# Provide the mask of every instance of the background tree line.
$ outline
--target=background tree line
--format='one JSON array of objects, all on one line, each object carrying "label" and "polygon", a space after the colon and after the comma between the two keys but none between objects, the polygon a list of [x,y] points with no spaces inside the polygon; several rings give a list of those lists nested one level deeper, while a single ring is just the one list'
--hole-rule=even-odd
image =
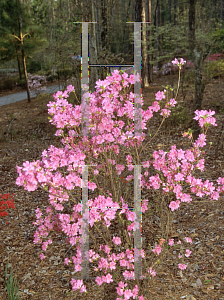
[{"label": "background tree line", "polygon": [[[20,78],[24,75],[27,82],[26,68],[30,73],[41,72],[52,76],[63,76],[65,80],[73,73],[76,77],[80,77],[80,61],[73,59],[81,54],[81,24],[76,22],[97,22],[97,24],[89,24],[89,64],[133,64],[133,45],[134,25],[127,22],[151,22],[142,26],[142,68],[143,86],[148,87],[153,80],[153,70],[161,71],[162,65],[180,56],[193,61],[195,69],[195,108],[200,108],[204,90],[204,84],[202,77],[203,63],[209,54],[223,51],[224,34],[223,23],[223,0],[121,0],[2,0],[0,4],[0,61],[3,66],[6,61],[16,60]],[[104,78],[109,70],[102,67],[90,67],[90,90],[93,90],[94,84],[97,79]],[[27,83],[28,101],[30,101],[29,92]]]}]

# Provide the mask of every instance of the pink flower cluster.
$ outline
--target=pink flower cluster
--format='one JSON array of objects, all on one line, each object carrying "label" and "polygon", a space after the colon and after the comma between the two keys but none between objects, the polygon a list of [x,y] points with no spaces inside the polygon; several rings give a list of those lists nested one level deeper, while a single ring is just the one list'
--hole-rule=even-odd
[{"label": "pink flower cluster", "polygon": [[195,112],[196,116],[194,118],[195,120],[199,120],[199,124],[201,128],[204,126],[208,126],[210,124],[214,126],[217,126],[216,121],[217,120],[213,117],[211,116],[215,114],[215,112],[210,110],[209,108],[209,111],[205,110],[198,111],[197,109]]},{"label": "pink flower cluster", "polygon": [[181,66],[185,64],[187,62],[182,58],[178,59],[176,58],[171,62],[175,65],[178,65],[181,70]]}]

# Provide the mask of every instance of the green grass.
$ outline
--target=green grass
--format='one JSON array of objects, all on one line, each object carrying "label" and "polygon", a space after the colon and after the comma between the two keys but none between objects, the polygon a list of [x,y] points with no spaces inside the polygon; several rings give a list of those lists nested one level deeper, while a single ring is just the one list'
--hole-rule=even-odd
[{"label": "green grass", "polygon": [[5,273],[5,285],[7,290],[8,296],[8,300],[19,300],[18,293],[18,288],[17,283],[15,278],[13,278],[12,269],[10,274],[7,273],[8,266],[8,262],[6,268]]}]

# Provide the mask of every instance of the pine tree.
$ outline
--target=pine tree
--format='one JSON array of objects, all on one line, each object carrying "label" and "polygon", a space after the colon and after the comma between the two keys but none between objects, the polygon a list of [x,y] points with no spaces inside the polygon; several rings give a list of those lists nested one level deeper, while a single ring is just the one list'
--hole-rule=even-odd
[{"label": "pine tree", "polygon": [[19,0],[2,0],[0,3],[0,13],[1,17],[0,22],[0,36],[3,41],[2,46],[0,50],[1,60],[12,59],[17,57],[19,70],[20,72],[20,59],[22,55],[23,68],[26,81],[28,102],[30,102],[30,95],[26,67],[26,57],[40,46],[42,42],[38,37],[40,34],[40,30],[33,24],[33,20],[26,5]]}]

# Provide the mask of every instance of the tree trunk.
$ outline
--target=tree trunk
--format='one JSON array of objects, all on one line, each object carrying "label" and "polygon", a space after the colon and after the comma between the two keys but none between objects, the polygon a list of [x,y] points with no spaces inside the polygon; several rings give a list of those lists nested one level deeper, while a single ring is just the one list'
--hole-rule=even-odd
[{"label": "tree trunk", "polygon": [[214,1],[210,0],[210,21],[209,19],[210,30],[212,30],[212,24],[213,10],[213,2]]},{"label": "tree trunk", "polygon": [[27,74],[26,65],[25,58],[25,54],[23,49],[22,48],[22,53],[23,65],[25,77],[27,89],[27,95],[29,104],[31,101],[29,88]]},{"label": "tree trunk", "polygon": [[171,0],[168,0],[168,6],[169,20],[170,25],[172,21],[171,6],[172,8]]},{"label": "tree trunk", "polygon": [[101,34],[102,48],[106,50],[107,48],[107,15],[106,4],[104,0],[101,0],[101,11],[102,15],[101,13],[102,25]]},{"label": "tree trunk", "polygon": [[[147,46],[147,37],[146,30],[147,24],[143,24],[142,39],[142,71],[143,83],[143,87],[149,87],[149,80],[148,65],[149,61],[148,63]],[[146,22],[146,0],[143,0],[142,3],[142,22]]]},{"label": "tree trunk", "polygon": [[[150,28],[148,32],[148,34],[149,38],[150,38],[152,34],[151,30],[152,14],[152,5],[151,0],[147,0],[148,2],[148,12],[147,21],[151,23],[149,24]],[[148,53],[148,68],[149,78],[149,82],[153,82],[153,65],[149,63],[153,59],[151,54],[150,56]],[[148,52],[152,46],[151,41],[148,44],[148,48],[147,46]]]},{"label": "tree trunk", "polygon": [[202,79],[203,65],[204,59],[204,55],[202,51],[196,48],[194,50],[194,56],[195,74],[195,98],[194,109],[196,110],[200,110],[202,106],[203,95],[204,93],[205,85]]},{"label": "tree trunk", "polygon": [[[195,35],[195,19],[196,1],[198,0],[189,0],[189,43],[192,55],[193,55],[193,59],[195,68],[195,91],[194,106],[194,110],[201,110],[202,103],[205,86],[205,85],[202,79],[203,64],[205,56],[205,55],[196,40]],[[194,140],[197,139],[201,131],[201,129],[199,126],[198,121],[194,120],[193,121],[193,131],[194,129],[193,136]]]},{"label": "tree trunk", "polygon": [[127,23],[129,20],[131,5],[131,0],[129,0],[127,10],[125,24],[125,49],[126,53],[129,53],[129,35],[130,37],[129,33],[130,27],[131,26],[127,25]]},{"label": "tree trunk", "polygon": [[[89,46],[90,64],[96,64],[98,63],[97,56],[97,50],[96,35],[95,28],[96,24],[92,23],[94,24],[89,24]],[[90,82],[89,81],[90,87],[89,85],[90,91],[92,91],[93,92],[95,87],[95,83],[98,79],[98,74],[97,67],[91,67],[91,71]],[[95,13],[93,0],[91,0],[91,8],[90,6],[92,18],[92,22],[95,22]]]},{"label": "tree trunk", "polygon": [[100,49],[101,45],[100,47],[100,33],[99,28],[100,30],[100,26],[99,23],[100,25],[99,18],[99,11],[97,3],[95,3],[96,17],[96,23],[97,21],[96,28],[96,37],[97,43],[96,41],[97,45],[97,49]]},{"label": "tree trunk", "polygon": [[17,56],[18,68],[20,81],[22,79],[22,75],[21,70],[20,61],[19,54],[17,48],[16,49]]},{"label": "tree trunk", "polygon": [[135,22],[141,22],[142,20],[142,0],[136,0],[135,9]]},{"label": "tree trunk", "polygon": [[178,24],[177,18],[178,12],[177,13],[178,7],[177,0],[174,0],[174,25],[177,26]]},{"label": "tree trunk", "polygon": [[223,0],[219,0],[221,1],[220,6],[220,28],[222,26],[223,18]]},{"label": "tree trunk", "polygon": [[70,13],[69,4],[69,0],[67,0],[67,21],[66,19],[67,26],[67,30],[71,29],[69,27],[69,25]]},{"label": "tree trunk", "polygon": [[[157,37],[157,46],[158,56],[161,57],[162,47],[161,38],[161,34],[159,34],[159,30],[161,26],[161,0],[157,0],[156,17],[156,21]],[[162,63],[160,59],[157,64],[158,69],[160,70],[162,66]]]},{"label": "tree trunk", "polygon": [[[24,71],[25,79],[26,80],[27,92],[28,102],[31,102],[30,94],[29,89],[27,74],[26,66],[25,55],[23,47],[22,49],[22,59]],[[21,19],[19,15],[18,19],[19,31],[20,40],[22,48],[23,46],[23,39],[21,25]],[[17,0],[16,0],[16,4],[17,4]]]}]

